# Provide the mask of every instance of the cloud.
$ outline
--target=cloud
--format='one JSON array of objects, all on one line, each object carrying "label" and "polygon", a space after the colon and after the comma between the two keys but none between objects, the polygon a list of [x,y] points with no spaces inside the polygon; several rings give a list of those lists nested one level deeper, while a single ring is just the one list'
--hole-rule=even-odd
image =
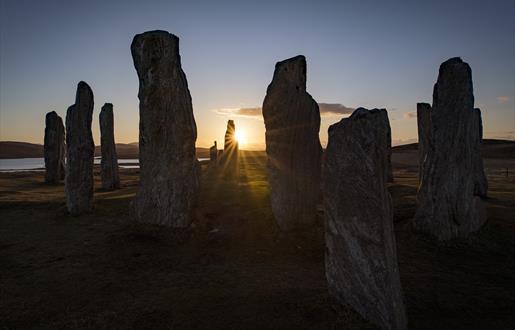
[{"label": "cloud", "polygon": [[511,98],[508,96],[499,96],[498,95],[497,100],[500,103],[504,103],[508,102]]},{"label": "cloud", "polygon": [[256,119],[262,119],[262,112],[261,107],[254,107],[252,108],[223,108],[214,110],[217,114],[226,116],[237,117],[244,117]]},{"label": "cloud", "polygon": [[[262,120],[262,111],[261,107],[249,107],[247,108],[225,108],[215,109],[214,112],[220,115],[226,116],[237,117],[242,117],[251,118],[255,119]],[[342,104],[334,103],[318,103],[319,107],[321,116],[327,117],[345,115],[350,115],[355,109]]]},{"label": "cloud", "polygon": [[414,111],[410,111],[412,112],[406,112],[403,114],[403,118],[405,119],[409,119],[416,118],[417,116],[416,112]]},{"label": "cloud", "polygon": [[346,115],[350,115],[356,109],[354,108],[348,107],[342,104],[334,103],[318,103],[321,115],[324,116],[331,116]]}]

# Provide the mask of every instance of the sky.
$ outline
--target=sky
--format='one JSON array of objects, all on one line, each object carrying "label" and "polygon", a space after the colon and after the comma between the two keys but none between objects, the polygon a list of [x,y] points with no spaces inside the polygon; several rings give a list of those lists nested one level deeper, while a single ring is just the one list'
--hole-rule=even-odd
[{"label": "sky", "polygon": [[279,1],[52,1],[0,0],[0,140],[43,143],[45,113],[55,110],[64,120],[67,107],[74,103],[77,82],[84,80],[92,87],[95,98],[93,125],[94,141],[99,144],[98,113],[105,102],[114,103],[116,142],[128,143],[138,141],[138,81],[130,53],[130,45],[134,35],[150,30],[166,30],[178,36],[183,69],[187,76],[198,131],[197,146],[207,147],[215,140],[222,146],[227,120],[234,119],[238,131],[244,138],[242,149],[263,149],[265,129],[260,110],[276,62],[301,54],[307,57],[307,90],[320,105],[322,112],[320,138],[323,145],[327,143],[327,127],[340,120],[356,107],[388,109],[394,145],[417,141],[416,102],[432,102],[432,90],[441,63],[449,58],[459,56],[472,67],[476,107],[482,108],[485,138],[515,139],[515,0],[465,1]]}]

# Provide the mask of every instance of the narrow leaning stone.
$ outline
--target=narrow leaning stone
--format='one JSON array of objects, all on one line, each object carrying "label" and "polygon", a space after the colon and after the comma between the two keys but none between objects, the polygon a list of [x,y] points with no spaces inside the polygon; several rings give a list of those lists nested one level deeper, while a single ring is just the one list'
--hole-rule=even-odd
[{"label": "narrow leaning stone", "polygon": [[236,139],[236,129],[235,124],[233,120],[228,120],[226,131],[224,138],[224,150],[222,156],[223,157],[222,164],[225,176],[230,177],[238,177],[239,155],[239,145]]},{"label": "narrow leaning stone", "polygon": [[77,85],[76,99],[75,104],[69,107],[67,111],[66,122],[66,138],[67,154],[65,188],[68,212],[73,215],[79,215],[83,213],[91,211],[93,207],[93,199],[94,183],[93,176],[94,148],[95,148],[91,130],[92,116],[94,104],[93,93],[89,85],[82,81]]},{"label": "narrow leaning stone", "polygon": [[45,123],[44,149],[45,171],[45,182],[50,183],[56,183],[64,179],[65,173],[65,131],[62,119],[55,111],[53,111],[46,114]]},{"label": "narrow leaning stone", "polygon": [[428,151],[430,147],[431,137],[431,105],[427,103],[417,103],[417,115],[418,137],[418,144],[419,166],[419,182],[422,178],[423,166]]},{"label": "narrow leaning stone", "polygon": [[296,56],[276,64],[273,79],[268,87],[266,96],[263,103],[263,113],[266,130],[266,150],[268,158],[268,179],[270,184],[272,209],[277,223],[282,230],[292,230],[313,224],[316,219],[316,207],[320,194],[320,177],[322,149],[319,140],[320,114],[317,102],[306,92],[306,60],[304,56]]},{"label": "narrow leaning stone", "polygon": [[386,124],[388,118],[386,110],[382,109],[367,110],[360,107],[349,117],[329,127],[329,137],[323,168],[323,186],[325,214],[326,262],[326,274],[330,294],[343,304],[350,305],[366,319],[383,329],[406,329],[407,324],[398,267],[393,222],[392,202],[387,187],[388,146]]},{"label": "narrow leaning stone", "polygon": [[383,130],[384,129],[387,133],[386,141],[387,143],[387,163],[386,172],[387,182],[392,183],[390,182],[394,182],[394,178],[393,173],[391,158],[392,152],[392,148],[391,129],[389,121],[389,120],[385,121],[381,121],[384,126]]},{"label": "narrow leaning stone", "polygon": [[139,80],[140,120],[139,150],[140,168],[140,186],[133,203],[136,219],[141,222],[159,224],[179,228],[184,228],[190,225],[192,212],[197,200],[200,170],[196,156],[195,145],[197,134],[191,99],[186,77],[181,67],[181,61],[179,53],[179,37],[164,31],[150,31],[135,36],[131,45],[131,52]]},{"label": "narrow leaning stone", "polygon": [[479,196],[483,198],[486,198],[488,194],[488,183],[486,175],[484,168],[483,159],[481,155],[481,148],[483,137],[483,129],[482,125],[481,110],[478,108],[474,108],[474,122],[472,125],[478,127],[475,129],[479,130],[479,143],[474,145],[477,147],[474,151],[475,159],[475,174],[476,180],[475,185],[474,194]]},{"label": "narrow leaning stone", "polygon": [[101,110],[99,117],[101,136],[101,169],[102,187],[106,190],[112,190],[120,188],[120,182],[118,168],[118,164],[114,134],[114,126],[113,105],[110,103],[105,103]]},{"label": "narrow leaning stone", "polygon": [[423,166],[422,179],[417,196],[417,211],[413,222],[416,230],[430,235],[440,240],[447,240],[458,237],[464,237],[480,228],[486,220],[486,211],[481,199],[478,183],[477,171],[480,154],[481,132],[477,114],[474,108],[474,101],[471,70],[468,64],[464,62],[459,58],[452,58],[443,63],[440,67],[437,82],[434,87],[432,108],[430,112],[431,130],[431,142]]}]

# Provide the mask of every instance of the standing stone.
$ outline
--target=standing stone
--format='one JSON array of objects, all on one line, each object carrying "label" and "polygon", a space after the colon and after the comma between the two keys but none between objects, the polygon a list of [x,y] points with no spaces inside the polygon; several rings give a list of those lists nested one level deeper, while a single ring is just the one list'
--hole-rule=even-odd
[{"label": "standing stone", "polygon": [[419,166],[419,181],[421,180],[423,171],[423,165],[430,147],[431,137],[431,105],[427,103],[417,103],[417,115],[418,137],[418,144]]},{"label": "standing stone", "polygon": [[329,138],[323,165],[323,185],[325,216],[326,262],[326,273],[330,294],[343,304],[351,306],[365,318],[379,327],[387,329],[406,329],[407,324],[398,267],[393,221],[392,199],[387,189],[388,143],[388,116],[385,109],[368,110],[363,108],[357,108],[349,118],[343,119],[329,128]]},{"label": "standing stone", "polygon": [[268,87],[267,92],[263,105],[263,113],[266,130],[266,150],[268,158],[268,178],[271,190],[271,205],[276,220],[281,230],[292,230],[313,224],[316,219],[316,207],[320,194],[320,177],[322,149],[319,140],[320,114],[317,102],[306,91],[306,60],[304,56],[296,56],[276,64],[273,79]]},{"label": "standing stone", "polygon": [[210,151],[209,149],[210,155],[210,163],[214,165],[216,165],[218,156],[217,142],[215,141],[214,140],[214,145],[210,147]]},{"label": "standing stone", "polygon": [[228,120],[227,127],[224,139],[223,164],[224,168],[224,172],[227,177],[237,177],[238,173],[239,149],[238,141],[236,140],[235,133],[236,132],[235,125],[233,120]]},{"label": "standing stone", "polygon": [[197,200],[200,170],[196,155],[195,145],[197,134],[191,99],[186,77],[181,67],[181,61],[179,53],[179,37],[164,31],[150,31],[135,36],[131,45],[131,51],[134,63],[139,79],[140,121],[139,144],[140,178],[139,189],[133,202],[136,219],[141,222],[151,223],[180,228],[188,227],[191,222],[191,215]]},{"label": "standing stone", "polygon": [[44,151],[45,167],[46,172],[45,175],[45,182],[50,183],[56,183],[64,179],[65,173],[65,131],[62,119],[55,111],[53,111],[46,114],[45,121]]},{"label": "standing stone", "polygon": [[118,165],[115,141],[114,136],[114,129],[113,106],[111,103],[105,103],[101,110],[99,117],[101,136],[101,169],[102,187],[106,190],[112,190],[120,188],[120,182],[118,170]]},{"label": "standing stone", "polygon": [[478,230],[486,220],[486,211],[480,196],[477,173],[480,156],[481,135],[478,112],[474,110],[474,101],[471,70],[468,64],[464,62],[459,58],[452,58],[440,65],[438,80],[434,87],[432,108],[430,112],[431,132],[431,142],[423,166],[422,179],[417,196],[417,211],[413,222],[416,230],[443,240],[466,236],[471,232]]},{"label": "standing stone", "polygon": [[391,183],[394,182],[394,181],[391,158],[392,154],[392,148],[391,129],[389,121],[389,120],[386,121],[382,121],[383,126],[384,125],[383,129],[387,132],[387,161],[386,172],[387,182]]},{"label": "standing stone", "polygon": [[91,128],[92,118],[94,103],[93,92],[87,83],[80,81],[77,88],[75,104],[69,107],[67,111],[66,122],[66,138],[67,154],[65,188],[67,203],[67,208],[71,215],[79,215],[85,212],[91,211],[93,207],[93,196],[94,184],[93,175],[94,153],[95,148]]},{"label": "standing stone", "polygon": [[480,143],[475,145],[474,156],[475,154],[475,166],[474,170],[476,179],[474,191],[474,194],[479,196],[483,198],[487,198],[488,184],[486,174],[484,168],[483,160],[481,156],[481,147],[483,139],[483,129],[482,125],[481,110],[478,108],[474,108],[474,121],[473,125],[476,125],[479,132],[479,137]]}]

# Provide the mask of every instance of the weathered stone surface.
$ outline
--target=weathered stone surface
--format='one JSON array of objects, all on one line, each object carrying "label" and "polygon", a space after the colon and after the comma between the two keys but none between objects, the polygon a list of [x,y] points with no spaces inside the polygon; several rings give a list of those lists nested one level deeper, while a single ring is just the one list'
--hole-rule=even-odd
[{"label": "weathered stone surface", "polygon": [[224,150],[222,156],[222,163],[225,176],[230,177],[238,177],[239,145],[236,139],[235,134],[236,130],[234,120],[228,120],[227,127],[224,139]]},{"label": "weathered stone surface", "polygon": [[45,171],[45,182],[50,183],[56,183],[64,179],[65,173],[65,131],[62,119],[55,111],[53,111],[46,114],[45,123],[44,149]]},{"label": "weathered stone surface", "polygon": [[210,164],[216,165],[217,163],[218,154],[217,143],[218,142],[214,141],[214,145],[210,147],[209,153],[210,155]]},{"label": "weathered stone surface", "polygon": [[135,67],[139,78],[140,122],[139,149],[140,171],[140,186],[133,203],[136,219],[141,222],[160,224],[178,228],[188,227],[191,222],[191,217],[198,195],[200,170],[196,155],[195,145],[197,134],[191,99],[186,77],[181,67],[181,61],[179,53],[179,37],[164,31],[150,31],[135,36],[131,45],[131,50]]},{"label": "weathered stone surface", "polygon": [[475,166],[474,170],[476,179],[474,191],[474,194],[479,196],[483,198],[487,197],[488,187],[488,183],[486,175],[484,168],[483,159],[481,155],[481,146],[483,138],[483,129],[482,125],[481,110],[478,108],[474,108],[474,119],[475,123],[472,125],[477,125],[479,131],[479,135],[480,143],[474,145],[475,149],[474,149],[473,153],[475,157]]},{"label": "weathered stone surface", "polygon": [[343,119],[329,128],[329,139],[324,158],[323,171],[323,185],[325,216],[326,260],[326,273],[330,294],[343,304],[350,305],[366,319],[381,328],[390,329],[405,329],[407,325],[398,268],[395,238],[394,234],[392,202],[387,187],[388,145],[388,116],[385,109],[366,110],[358,107],[349,118]]},{"label": "weathered stone surface", "polygon": [[306,61],[304,56],[296,56],[276,64],[273,79],[268,87],[267,92],[263,105],[263,113],[266,130],[266,149],[268,157],[268,178],[271,190],[271,205],[276,220],[281,230],[291,230],[311,225],[316,219],[316,207],[320,194],[320,178],[322,149],[319,141],[320,115],[318,104],[306,91]]},{"label": "weathered stone surface", "polygon": [[427,103],[417,103],[417,115],[418,137],[418,143],[419,165],[419,181],[421,180],[422,176],[424,160],[430,147],[431,137],[431,105]]},{"label": "weathered stone surface", "polygon": [[120,182],[118,170],[118,164],[114,134],[114,126],[113,105],[110,103],[105,103],[101,109],[99,117],[101,136],[101,169],[102,187],[107,190],[119,189],[120,185]]},{"label": "weathered stone surface", "polygon": [[446,61],[440,66],[438,79],[434,87],[433,98],[433,105],[431,111],[431,142],[423,166],[422,178],[417,197],[417,211],[413,222],[416,230],[423,232],[442,240],[466,236],[471,232],[478,230],[486,220],[486,211],[480,197],[477,172],[480,156],[479,151],[481,140],[478,119],[478,112],[474,110],[474,100],[472,84],[472,76],[470,67],[459,58],[453,58]]},{"label": "weathered stone surface", "polygon": [[392,183],[394,180],[392,165],[391,158],[392,152],[392,148],[391,129],[389,121],[389,120],[385,121],[381,121],[381,123],[385,126],[381,129],[384,129],[387,133],[387,161],[386,172],[387,182]]},{"label": "weathered stone surface", "polygon": [[94,143],[91,128],[94,100],[93,93],[89,85],[82,81],[80,81],[77,88],[75,104],[69,107],[67,111],[66,122],[66,134],[67,158],[66,167],[65,188],[68,212],[73,215],[79,215],[93,209],[93,195],[94,185],[93,174],[94,152]]}]

